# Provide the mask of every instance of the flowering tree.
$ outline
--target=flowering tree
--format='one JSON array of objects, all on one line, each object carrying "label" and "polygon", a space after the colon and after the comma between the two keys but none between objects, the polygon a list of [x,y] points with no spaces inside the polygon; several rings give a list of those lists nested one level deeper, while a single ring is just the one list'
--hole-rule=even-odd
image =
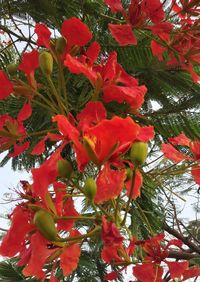
[{"label": "flowering tree", "polygon": [[[41,281],[77,281],[81,265],[84,273],[84,257],[94,262],[103,268],[94,281],[120,280],[122,272],[128,268],[132,270],[132,281],[150,282],[169,281],[186,281],[191,278],[196,279],[200,274],[198,263],[200,256],[199,240],[190,230],[188,238],[188,229],[178,217],[173,197],[182,197],[169,185],[178,181],[182,185],[183,177],[189,175],[193,182],[200,186],[200,151],[199,132],[194,134],[182,127],[174,135],[165,122],[155,120],[152,112],[148,111],[148,103],[153,101],[153,89],[148,88],[149,73],[136,68],[128,58],[123,63],[123,54],[134,51],[139,62],[140,48],[145,47],[151,59],[152,68],[174,72],[181,72],[179,79],[183,84],[187,78],[196,90],[199,86],[198,65],[200,60],[199,49],[199,12],[198,1],[170,1],[150,0],[134,1],[107,0],[95,2],[91,1],[84,2],[79,17],[73,16],[63,20],[59,28],[60,36],[54,36],[50,27],[40,21],[33,26],[36,37],[22,38],[31,48],[22,52],[18,64],[11,62],[5,70],[0,70],[0,99],[3,105],[9,105],[15,100],[21,107],[17,114],[11,115],[4,111],[0,118],[0,151],[8,151],[8,158],[18,159],[32,157],[35,163],[30,170],[32,181],[22,181],[18,194],[18,203],[10,215],[11,224],[0,245],[0,255],[11,258],[16,257],[18,266],[22,267],[23,279],[35,278]],[[89,27],[91,10],[105,21],[94,28],[97,33],[92,33]],[[164,108],[154,114],[167,116],[173,108]],[[19,35],[4,26],[0,26],[6,33],[19,39]],[[34,124],[41,110],[42,120],[37,129]],[[173,207],[172,215],[164,209],[165,205]],[[108,42],[101,45],[104,30]],[[183,109],[184,101],[173,110]],[[160,102],[167,98],[160,92]],[[158,128],[166,126],[167,133]]]}]

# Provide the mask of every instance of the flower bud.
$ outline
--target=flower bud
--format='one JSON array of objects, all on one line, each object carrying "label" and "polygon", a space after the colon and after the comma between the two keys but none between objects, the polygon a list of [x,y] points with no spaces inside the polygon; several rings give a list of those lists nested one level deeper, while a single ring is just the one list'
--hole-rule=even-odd
[{"label": "flower bud", "polygon": [[47,239],[51,241],[56,241],[57,233],[57,231],[54,220],[51,214],[46,211],[42,209],[41,209],[35,213],[33,221],[36,226],[42,235]]},{"label": "flower bud", "polygon": [[148,153],[148,144],[144,142],[138,141],[137,141],[132,144],[130,155],[131,160],[136,166],[144,164],[144,163],[146,160]]},{"label": "flower bud", "polygon": [[7,70],[9,75],[12,76],[16,75],[18,67],[17,64],[12,63],[12,64],[7,65]]},{"label": "flower bud", "polygon": [[39,64],[42,71],[45,75],[50,76],[52,72],[53,68],[53,58],[51,54],[49,52],[43,51],[39,56]]},{"label": "flower bud", "polygon": [[62,159],[57,162],[57,167],[59,176],[63,178],[67,178],[69,179],[72,173],[73,169],[71,163],[67,160]]},{"label": "flower bud", "polygon": [[84,189],[85,194],[90,201],[93,201],[97,191],[96,183],[94,179],[90,177],[88,177],[85,182]]},{"label": "flower bud", "polygon": [[59,37],[56,41],[55,48],[56,52],[61,55],[64,51],[66,47],[66,45],[67,43],[65,38],[61,37]]}]

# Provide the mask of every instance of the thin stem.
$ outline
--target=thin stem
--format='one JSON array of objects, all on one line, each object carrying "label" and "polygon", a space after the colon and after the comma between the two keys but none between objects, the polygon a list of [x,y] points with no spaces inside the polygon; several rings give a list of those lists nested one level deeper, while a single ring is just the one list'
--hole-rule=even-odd
[{"label": "thin stem", "polygon": [[136,169],[134,168],[132,176],[132,180],[131,185],[129,197],[126,208],[125,209],[125,213],[124,218],[121,223],[122,226],[125,224],[129,208],[130,202],[132,201],[132,197],[134,186],[135,181]]}]

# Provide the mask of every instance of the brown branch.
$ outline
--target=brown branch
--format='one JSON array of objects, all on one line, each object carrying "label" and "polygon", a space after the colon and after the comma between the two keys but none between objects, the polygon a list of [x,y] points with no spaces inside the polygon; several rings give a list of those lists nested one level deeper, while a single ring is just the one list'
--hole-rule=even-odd
[{"label": "brown branch", "polygon": [[197,253],[200,254],[200,247],[195,244],[190,240],[186,237],[185,237],[176,230],[172,228],[168,225],[166,224],[168,223],[164,223],[164,230],[178,239],[179,239],[192,250]]},{"label": "brown branch", "polygon": [[199,258],[200,260],[200,255],[195,253],[190,253],[182,251],[169,251],[168,254],[168,258],[173,258],[179,260],[189,260],[195,258]]},{"label": "brown branch", "polygon": [[29,38],[28,38],[21,36],[18,34],[14,32],[7,27],[3,25],[0,24],[0,30],[2,30],[10,35],[13,35],[14,36],[21,41],[23,41],[31,43],[35,45],[36,45],[36,42],[35,42]]}]

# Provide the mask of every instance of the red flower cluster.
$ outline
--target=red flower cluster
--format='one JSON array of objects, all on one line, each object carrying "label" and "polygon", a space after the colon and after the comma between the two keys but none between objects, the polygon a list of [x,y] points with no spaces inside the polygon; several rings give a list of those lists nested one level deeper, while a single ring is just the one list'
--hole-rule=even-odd
[{"label": "red flower cluster", "polygon": [[[166,259],[171,246],[181,247],[181,241],[172,240],[165,244],[163,235],[159,235],[148,240],[130,240],[127,248],[127,240],[120,233],[121,229],[128,234],[128,227],[124,228],[132,201],[140,197],[143,180],[142,166],[148,153],[148,142],[154,138],[154,130],[152,126],[141,126],[131,118],[130,113],[137,112],[143,104],[147,88],[143,85],[139,85],[138,80],[127,73],[117,61],[117,52],[112,52],[99,60],[100,45],[92,39],[92,34],[86,25],[79,19],[74,17],[64,21],[61,27],[61,37],[55,41],[51,40],[51,32],[46,25],[38,23],[35,28],[38,46],[48,49],[40,55],[37,49],[23,55],[17,70],[25,73],[27,84],[21,80],[17,74],[8,76],[0,70],[0,100],[6,99],[9,95],[26,98],[26,102],[15,119],[6,114],[0,117],[0,151],[10,150],[9,155],[14,157],[29,149],[28,135],[24,123],[32,114],[31,103],[38,103],[48,109],[52,117],[52,128],[56,133],[43,131],[35,134],[40,136],[40,140],[31,151],[31,155],[42,155],[45,151],[45,142],[49,139],[54,145],[54,149],[48,158],[39,166],[31,170],[33,183],[22,182],[23,191],[18,193],[22,200],[16,207],[10,216],[12,223],[0,246],[0,254],[7,257],[19,256],[18,265],[23,266],[23,275],[32,276],[44,281],[48,272],[45,269],[46,265],[52,265],[50,282],[58,281],[54,274],[55,266],[59,263],[64,275],[70,275],[77,267],[81,251],[81,246],[84,240],[94,240],[95,235],[100,235],[103,242],[101,256],[104,261],[119,267],[119,271],[108,274],[106,280],[116,279],[120,271],[133,263],[131,256],[137,256],[135,250],[140,249],[145,255],[144,260],[139,260],[133,270],[134,277],[143,282],[161,282],[163,271],[161,263],[167,264],[172,279],[181,277],[182,281],[199,274],[199,268],[188,269],[188,262],[171,262]],[[165,14],[159,0],[131,1],[127,13],[119,0],[105,0],[113,13],[120,12],[128,23],[121,25],[110,24],[109,28],[113,36],[121,45],[136,44],[137,41],[132,29],[143,27],[162,40],[170,44],[171,37],[167,34],[174,28],[170,23],[164,22]],[[92,100],[87,102],[81,112],[72,115],[69,110],[63,70],[65,66],[72,74],[83,74],[90,82],[93,88]],[[200,142],[191,141],[184,134],[170,140],[171,144],[186,146],[191,150],[193,157],[185,156],[169,144],[163,144],[162,150],[167,157],[176,162],[184,160],[195,161],[200,160]],[[79,214],[74,203],[76,197],[84,197],[94,211],[94,217]],[[125,103],[128,107],[125,118],[106,111],[107,103],[112,102]],[[50,90],[45,96],[39,93],[40,85],[35,78],[35,70],[40,67]],[[197,41],[189,33],[191,49],[188,60],[199,60],[195,53],[198,46]],[[58,64],[60,84],[58,90],[51,79],[54,63]],[[84,234],[80,233],[75,223],[79,220],[91,220]],[[84,172],[91,163],[95,172],[94,179],[85,179]],[[67,146],[73,151],[73,165],[62,155]],[[191,170],[195,181],[200,184],[199,166],[194,165]],[[165,48],[152,41],[152,51],[159,50],[160,60]],[[181,58],[186,56],[186,44],[183,40],[179,51],[183,53]],[[172,47],[176,49],[175,41],[181,38],[176,34]],[[146,21],[150,19],[153,25],[146,27]],[[180,9],[175,4],[172,9]],[[137,151],[132,150],[136,144]],[[187,18],[184,12],[181,17]],[[196,12],[190,7],[189,11]]]},{"label": "red flower cluster", "polygon": [[[193,161],[197,161],[197,163],[200,159],[200,142],[197,140],[193,141],[188,138],[182,133],[176,137],[172,138],[168,138],[171,144],[162,144],[162,151],[167,158],[175,162],[176,163],[178,163],[184,160]],[[200,166],[198,165],[193,165],[191,171],[193,177],[195,182],[199,185],[200,185]],[[174,146],[178,146],[176,145],[184,146],[188,148],[190,155],[192,154],[192,156],[188,156],[178,151]]]}]

